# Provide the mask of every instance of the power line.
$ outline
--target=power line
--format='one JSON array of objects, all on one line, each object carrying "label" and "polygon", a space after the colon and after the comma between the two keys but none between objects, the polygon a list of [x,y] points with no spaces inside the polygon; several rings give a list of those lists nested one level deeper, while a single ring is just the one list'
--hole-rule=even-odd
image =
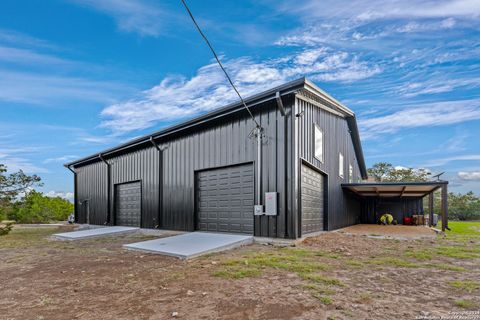
[{"label": "power line", "polygon": [[258,123],[253,114],[247,105],[228,74],[226,70],[222,64],[215,51],[207,38],[200,28],[193,15],[186,3],[185,0],[181,0],[188,13],[196,27],[198,31],[205,41],[213,54],[217,62],[224,73],[230,84],[240,99],[245,108],[248,112],[255,123],[257,128],[261,128],[260,124]]}]

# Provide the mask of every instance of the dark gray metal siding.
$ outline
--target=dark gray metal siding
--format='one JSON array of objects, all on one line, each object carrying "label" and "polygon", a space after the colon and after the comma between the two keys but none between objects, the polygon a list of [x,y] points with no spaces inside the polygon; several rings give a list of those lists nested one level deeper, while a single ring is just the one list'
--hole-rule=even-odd
[{"label": "dark gray metal siding", "polygon": [[77,182],[77,192],[76,192],[78,200],[75,204],[76,210],[78,217],[78,222],[82,223],[86,223],[86,206],[89,205],[90,217],[90,224],[103,225],[107,220],[107,166],[102,162],[98,162],[84,167],[76,168]]},{"label": "dark gray metal siding", "polygon": [[[360,212],[360,207],[356,210],[351,210],[355,207],[355,202],[350,203],[350,199],[344,194],[340,183],[348,183],[348,167],[350,163],[353,167],[353,181],[357,183],[357,178],[360,174],[359,166],[356,160],[352,141],[346,119],[336,115],[317,106],[312,103],[296,98],[296,113],[302,113],[302,115],[296,118],[296,132],[298,144],[298,163],[303,159],[326,174],[328,183],[328,206],[327,229],[331,230],[358,223]],[[317,124],[323,132],[324,154],[324,160],[322,163],[314,157],[314,125]],[[340,151],[344,157],[344,178],[339,177],[339,155]],[[299,172],[299,164],[296,170]]]},{"label": "dark gray metal siding", "polygon": [[[107,160],[111,166],[111,182],[112,186],[129,182],[140,181],[142,188],[142,220],[141,227],[148,228],[152,228],[158,225],[159,219],[160,188],[159,179],[159,151],[152,146],[144,149],[134,151],[127,154],[121,155]],[[114,216],[115,208],[113,207],[115,202],[114,196],[114,188],[111,187],[112,192],[111,211]]]},{"label": "dark gray metal siding", "polygon": [[[256,156],[256,145],[254,140],[247,137],[255,125],[244,110],[181,133],[174,136],[158,139],[157,143],[166,146],[162,154],[152,146],[105,159],[111,166],[110,210],[114,216],[114,185],[139,180],[142,184],[142,227],[154,227],[158,224],[160,228],[167,229],[193,231],[195,227],[195,172],[206,169],[233,165],[250,162],[255,164]],[[291,110],[294,100],[293,95],[282,97],[287,113],[285,117],[280,114],[275,101],[266,102],[253,108],[255,116],[265,130],[265,142],[262,149],[262,203],[265,191],[279,191],[278,216],[255,216],[254,221],[254,232],[255,236],[278,237],[296,237],[296,218],[292,215],[293,179],[292,126]],[[107,219],[107,165],[101,161],[74,168],[78,174],[78,198],[95,195],[91,203],[95,208],[95,224],[103,224]]]},{"label": "dark gray metal siding", "polygon": [[[212,123],[187,135],[180,136],[176,139],[164,141],[168,146],[163,153],[163,195],[162,228],[194,231],[195,226],[194,217],[195,204],[194,199],[194,171],[256,161],[256,147],[255,140],[248,137],[255,125],[244,110],[241,115],[232,116],[228,121]],[[286,210],[287,204],[285,186],[287,182],[285,176],[288,165],[285,161],[285,123],[291,129],[290,121],[285,119],[278,110],[275,102],[267,102],[255,111],[255,116],[265,130],[266,141],[263,146],[262,202],[266,191],[279,191],[279,214],[275,216],[255,216],[254,221],[255,236],[284,237],[286,231],[291,238],[294,230],[285,230],[286,224],[286,217],[291,211]],[[284,103],[287,108],[292,105],[293,99],[284,99]],[[291,180],[291,171],[287,173]]]},{"label": "dark gray metal siding", "polygon": [[253,234],[254,216],[253,212],[254,198],[254,169],[252,164],[245,164],[197,172],[196,183],[197,219],[197,229],[203,231],[209,231]]},{"label": "dark gray metal siding", "polygon": [[414,214],[424,214],[423,199],[419,198],[380,198],[372,197],[370,198],[364,198],[360,200],[361,204],[361,223],[377,223],[381,215],[385,213],[390,213],[399,224],[403,224],[403,218],[406,216],[411,216]]}]

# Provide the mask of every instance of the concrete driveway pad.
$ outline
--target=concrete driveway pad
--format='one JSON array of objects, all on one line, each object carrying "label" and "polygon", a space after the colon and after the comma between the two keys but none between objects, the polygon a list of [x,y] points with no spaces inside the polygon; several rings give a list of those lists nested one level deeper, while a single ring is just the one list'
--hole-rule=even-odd
[{"label": "concrete driveway pad", "polygon": [[220,233],[198,232],[193,232],[164,238],[140,242],[123,245],[124,248],[171,256],[183,259],[188,259],[200,256],[208,253],[228,250],[236,247],[253,243],[254,238],[250,235],[244,235]]},{"label": "concrete driveway pad", "polygon": [[61,240],[77,240],[95,237],[110,235],[115,235],[124,233],[128,233],[136,231],[140,229],[136,227],[110,226],[112,227],[108,227],[94,228],[85,230],[69,232],[53,234],[53,238],[54,237]]}]

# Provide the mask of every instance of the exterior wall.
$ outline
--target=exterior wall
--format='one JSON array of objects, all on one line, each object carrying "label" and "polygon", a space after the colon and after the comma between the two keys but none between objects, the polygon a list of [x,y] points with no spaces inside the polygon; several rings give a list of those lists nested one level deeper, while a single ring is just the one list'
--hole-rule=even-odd
[{"label": "exterior wall", "polygon": [[[206,169],[227,166],[244,163],[255,163],[257,156],[257,146],[255,140],[248,137],[254,126],[252,121],[247,114],[242,112],[242,116],[236,116],[228,122],[223,121],[212,124],[189,134],[170,140],[163,141],[169,146],[163,151],[163,200],[161,228],[193,231],[195,228],[195,172]],[[286,230],[286,218],[291,214],[286,196],[286,176],[287,164],[284,159],[285,149],[285,123],[289,131],[289,122],[280,114],[275,103],[271,102],[259,108],[261,112],[254,113],[257,120],[265,130],[266,141],[262,147],[262,204],[264,199],[264,193],[268,191],[275,191],[279,193],[278,216],[255,216],[254,231],[255,236],[276,237],[291,237],[291,230]],[[291,173],[287,173],[287,179],[291,179]]]},{"label": "exterior wall", "polygon": [[114,224],[115,209],[114,192],[114,185],[128,182],[141,181],[142,197],[142,202],[141,207],[142,211],[141,220],[141,227],[146,228],[153,228],[159,224],[160,182],[159,151],[153,146],[134,151],[127,154],[121,155],[107,160],[111,167],[111,189],[110,187],[111,196],[110,211],[112,214],[111,224]]},{"label": "exterior wall", "polygon": [[[298,154],[299,162],[306,161],[323,172],[326,176],[328,181],[327,221],[326,225],[328,230],[336,229],[358,223],[359,221],[360,209],[359,202],[345,194],[341,187],[341,183],[348,183],[349,164],[353,165],[353,181],[358,183],[358,177],[362,176],[356,158],[351,137],[346,119],[340,116],[336,115],[300,98],[296,98],[296,114],[303,114],[295,119],[295,132],[297,136]],[[314,157],[314,125],[317,124],[323,132],[324,153],[322,162]],[[339,155],[340,151],[344,157],[344,178],[339,177]]]},{"label": "exterior wall", "polygon": [[[108,190],[110,190],[110,210],[112,218],[115,214],[114,184],[141,180],[142,184],[142,227],[152,228],[158,225],[162,229],[194,231],[195,227],[195,172],[204,169],[247,163],[255,163],[257,156],[256,140],[248,137],[254,125],[245,110],[181,133],[155,140],[164,150],[160,152],[151,145],[145,146],[141,149],[106,159],[110,166],[110,189],[107,183],[108,170],[106,164],[100,161],[75,168],[78,182],[77,195],[79,201],[91,197],[91,217],[95,216],[94,220],[90,219],[92,224],[102,224],[107,220]],[[291,110],[294,100],[292,96],[284,96],[283,101],[288,115],[282,116],[275,101],[266,102],[253,110],[256,118],[264,129],[265,141],[262,147],[262,204],[265,191],[278,191],[278,216],[256,216],[254,222],[255,236],[276,237],[295,237],[295,230],[291,227],[293,219],[291,201],[293,193],[292,184],[293,179],[291,138],[292,122]],[[84,222],[84,216],[81,210],[77,210],[78,222]],[[114,220],[110,218],[110,224],[114,224]]]},{"label": "exterior wall", "polygon": [[[77,183],[75,208],[78,222],[83,223],[87,223],[87,206],[89,206],[90,218],[90,224],[103,225],[107,220],[107,214],[108,210],[107,199],[108,186],[107,181],[107,167],[105,163],[101,162],[97,162],[87,166],[76,168]],[[84,201],[88,199],[88,203]]]}]

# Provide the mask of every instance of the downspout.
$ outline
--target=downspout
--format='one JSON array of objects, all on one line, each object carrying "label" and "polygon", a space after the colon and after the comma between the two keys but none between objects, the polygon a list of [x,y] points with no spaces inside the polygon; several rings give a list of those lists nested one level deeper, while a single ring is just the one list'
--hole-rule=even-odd
[{"label": "downspout", "polygon": [[99,154],[98,156],[100,160],[106,164],[107,166],[107,218],[105,222],[103,223],[108,226],[111,222],[111,165],[103,158],[102,154]]},{"label": "downspout", "polygon": [[163,202],[162,197],[163,183],[162,179],[163,163],[163,157],[162,150],[155,141],[153,137],[154,136],[150,136],[150,141],[155,148],[158,152],[159,165],[158,170],[159,191],[158,198],[158,205],[157,220],[156,222],[154,218],[154,225],[155,230],[160,228],[160,224],[161,218],[160,218],[162,207]]},{"label": "downspout", "polygon": [[73,173],[74,177],[74,216],[75,222],[78,222],[77,203],[77,174],[75,171],[71,166],[65,165],[66,168]]},{"label": "downspout", "polygon": [[283,103],[280,92],[277,92],[276,95],[277,108],[278,108],[283,118],[284,132],[284,156],[283,154],[284,160],[284,217],[284,238],[289,238],[288,225],[288,120],[286,116],[286,110]]}]

